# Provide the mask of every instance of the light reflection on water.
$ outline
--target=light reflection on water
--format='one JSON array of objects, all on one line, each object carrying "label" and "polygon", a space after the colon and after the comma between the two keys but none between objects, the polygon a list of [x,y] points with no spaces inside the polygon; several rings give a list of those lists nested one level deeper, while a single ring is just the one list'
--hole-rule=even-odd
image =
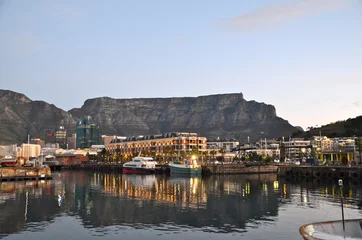
[{"label": "light reflection on water", "polygon": [[[275,175],[253,175],[213,176],[206,179],[195,177],[171,177],[155,175],[128,175],[82,172],[62,172],[54,174],[54,180],[37,182],[1,182],[0,199],[0,236],[9,239],[62,239],[87,239],[92,238],[115,239],[125,235],[129,239],[137,239],[144,237],[155,239],[166,238],[171,236],[176,239],[193,238],[205,239],[214,238],[240,239],[241,235],[244,239],[301,239],[298,233],[299,226],[311,222],[341,219],[339,191],[337,184],[333,182],[306,182],[292,183],[277,179]],[[361,186],[347,183],[344,188],[346,218],[361,218]]]}]

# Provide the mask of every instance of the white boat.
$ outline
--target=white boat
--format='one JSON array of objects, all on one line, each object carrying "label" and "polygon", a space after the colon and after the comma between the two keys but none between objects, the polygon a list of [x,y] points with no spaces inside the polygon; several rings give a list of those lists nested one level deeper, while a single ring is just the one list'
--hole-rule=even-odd
[{"label": "white boat", "polygon": [[9,156],[5,156],[0,162],[2,166],[14,166],[17,164],[17,160],[16,157],[14,157],[7,155]]},{"label": "white boat", "polygon": [[189,159],[191,160],[180,161],[176,161],[172,163],[169,164],[170,172],[172,174],[200,174],[202,173],[202,169],[200,164],[199,166],[196,161],[197,160],[193,160]]},{"label": "white boat", "polygon": [[339,240],[337,239],[345,240],[362,239],[362,219],[352,219],[350,220],[345,220],[344,227],[342,221],[334,221],[314,223],[304,225],[299,229],[300,233],[305,240]]},{"label": "white boat", "polygon": [[154,158],[150,157],[141,157],[139,156],[134,158],[133,157],[132,161],[123,164],[123,173],[127,173],[146,174],[151,174],[156,172],[156,166],[157,162],[152,159]]}]

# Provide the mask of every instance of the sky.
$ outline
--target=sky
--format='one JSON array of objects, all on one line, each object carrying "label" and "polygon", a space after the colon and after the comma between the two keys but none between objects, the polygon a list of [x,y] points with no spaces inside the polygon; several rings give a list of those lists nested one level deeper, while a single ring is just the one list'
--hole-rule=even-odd
[{"label": "sky", "polygon": [[31,1],[17,0],[0,0],[0,88],[23,93],[33,100],[44,100],[66,110],[76,107],[81,107],[86,99],[105,96],[116,98],[176,97],[231,93],[243,93],[246,100],[254,100],[274,105],[279,116],[289,121],[292,125],[306,127],[323,125],[332,122],[362,115],[362,0],[196,0],[110,0],[104,1],[82,0],[62,1],[38,0]]}]

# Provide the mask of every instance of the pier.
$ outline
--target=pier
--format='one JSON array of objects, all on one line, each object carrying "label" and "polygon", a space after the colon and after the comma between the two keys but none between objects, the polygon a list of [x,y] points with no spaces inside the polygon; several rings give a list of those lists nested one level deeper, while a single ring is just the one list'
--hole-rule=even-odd
[{"label": "pier", "polygon": [[[202,171],[203,175],[220,175],[243,174],[249,174],[270,173],[278,173],[278,166],[274,165],[256,166],[246,166],[242,164],[219,164],[217,165],[202,165]],[[89,170],[97,172],[107,172],[122,173],[123,168],[121,164],[85,164],[81,165],[73,165],[63,166],[59,165],[55,166],[51,166],[52,170],[55,171],[63,169],[76,170]],[[161,165],[156,168],[156,174],[169,174],[170,171],[168,165]]]},{"label": "pier", "polygon": [[288,166],[279,166],[277,173],[278,177],[284,177],[288,179],[348,179],[357,181],[361,180],[362,172],[362,167],[335,166],[298,166],[290,165]]},{"label": "pier", "polygon": [[49,168],[45,168],[25,167],[2,167],[4,168],[0,168],[0,181],[11,181],[30,180],[52,179],[51,178],[51,169]]}]

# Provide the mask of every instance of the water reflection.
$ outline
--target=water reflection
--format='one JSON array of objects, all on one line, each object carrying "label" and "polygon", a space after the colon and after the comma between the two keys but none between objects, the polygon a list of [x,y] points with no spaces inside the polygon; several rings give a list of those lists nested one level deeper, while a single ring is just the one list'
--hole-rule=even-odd
[{"label": "water reflection", "polygon": [[[275,175],[225,176],[215,176],[205,179],[194,177],[168,177],[156,175],[148,175],[144,176],[82,172],[63,172],[56,173],[53,180],[37,182],[2,182],[0,190],[0,234],[5,235],[25,231],[32,231],[37,232],[52,223],[60,216],[74,216],[86,229],[104,229],[108,226],[129,227],[140,229],[152,229],[162,231],[180,232],[184,229],[198,229],[202,232],[235,233],[243,233],[253,228],[275,223],[279,216],[280,209],[288,205],[310,209],[319,208],[326,203],[337,207],[339,203],[338,187],[336,183],[305,182],[293,183],[277,179]],[[346,184],[343,190],[343,194],[346,198],[346,208],[357,209],[361,207],[361,201],[362,191],[359,185]]]}]

